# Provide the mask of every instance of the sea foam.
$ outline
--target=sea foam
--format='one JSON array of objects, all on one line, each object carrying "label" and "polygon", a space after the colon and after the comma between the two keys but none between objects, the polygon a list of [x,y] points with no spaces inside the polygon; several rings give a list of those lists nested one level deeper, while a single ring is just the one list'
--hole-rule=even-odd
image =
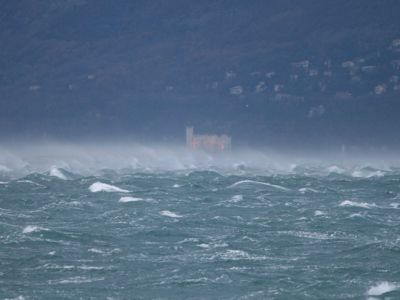
[{"label": "sea foam", "polygon": [[398,284],[396,284],[388,282],[380,282],[373,286],[367,291],[367,295],[370,296],[380,296],[389,292],[399,289],[400,287]]},{"label": "sea foam", "polygon": [[356,202],[348,200],[344,200],[346,201],[342,201],[339,205],[340,206],[360,207],[361,208],[369,209],[376,206],[377,205],[373,203],[371,204],[363,202]]},{"label": "sea foam", "polygon": [[19,183],[28,184],[40,187],[45,188],[46,186],[35,182],[30,180],[26,180],[22,179],[23,180],[17,180],[16,183]]},{"label": "sea foam", "polygon": [[173,218],[181,218],[182,216],[170,211],[166,210],[160,212],[161,215]]},{"label": "sea foam", "polygon": [[339,167],[335,165],[331,166],[330,165],[327,169],[329,173],[334,173],[341,174],[345,172],[345,169]]},{"label": "sea foam", "polygon": [[134,202],[141,201],[144,199],[135,197],[127,196],[125,197],[121,197],[119,200],[119,202],[123,203]]},{"label": "sea foam", "polygon": [[47,231],[48,229],[33,225],[29,225],[25,227],[22,232],[25,234],[28,234],[34,232],[43,231]]},{"label": "sea foam", "polygon": [[106,253],[102,250],[94,248],[90,248],[89,250],[88,248],[88,252],[97,253],[97,254],[101,254]]},{"label": "sea foam", "polygon": [[319,210],[316,210],[314,213],[315,216],[318,216],[325,215],[325,213]]},{"label": "sea foam", "polygon": [[53,280],[49,280],[48,283],[51,284],[80,284],[89,283],[97,281],[101,281],[104,280],[104,277],[92,278],[81,276],[74,276],[76,277],[65,278],[67,279]]},{"label": "sea foam", "polygon": [[298,191],[303,194],[308,192],[317,193],[318,193],[318,191],[314,189],[305,187],[301,188],[298,190]]},{"label": "sea foam", "polygon": [[230,188],[237,187],[237,186],[245,184],[262,185],[275,188],[278,189],[288,191],[290,191],[291,190],[287,188],[282,186],[268,183],[264,182],[257,181],[251,180],[242,180],[237,182],[227,187]]},{"label": "sea foam", "polygon": [[358,178],[365,178],[380,177],[385,176],[385,174],[384,172],[379,170],[375,171],[368,171],[360,170],[356,170],[351,173],[352,178],[353,177]]},{"label": "sea foam", "polygon": [[131,192],[125,189],[122,189],[118,187],[104,183],[100,182],[94,182],[89,188],[90,191],[94,193],[99,192],[117,192],[126,193]]},{"label": "sea foam", "polygon": [[235,202],[239,202],[243,200],[243,196],[241,195],[235,195],[231,197],[230,202],[237,203]]},{"label": "sea foam", "polygon": [[56,177],[63,180],[67,180],[68,179],[62,171],[56,167],[52,167],[49,172],[49,175],[53,177]]}]

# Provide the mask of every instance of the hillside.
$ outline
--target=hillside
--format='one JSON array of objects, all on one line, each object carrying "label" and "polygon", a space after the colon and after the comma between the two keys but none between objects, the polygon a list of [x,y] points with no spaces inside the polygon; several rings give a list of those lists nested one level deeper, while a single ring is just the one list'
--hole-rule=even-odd
[{"label": "hillside", "polygon": [[195,1],[173,0],[138,1],[76,0],[63,1],[39,0],[3,1],[0,16],[0,37],[2,46],[0,50],[0,127],[3,135],[42,136],[90,136],[115,135],[174,139],[189,122],[203,130],[227,132],[246,142],[301,140],[327,135],[338,143],[360,139],[359,143],[384,144],[400,141],[397,137],[400,88],[400,22],[396,13],[400,10],[400,1],[363,1],[359,0],[311,1],[241,1],[235,0]]}]

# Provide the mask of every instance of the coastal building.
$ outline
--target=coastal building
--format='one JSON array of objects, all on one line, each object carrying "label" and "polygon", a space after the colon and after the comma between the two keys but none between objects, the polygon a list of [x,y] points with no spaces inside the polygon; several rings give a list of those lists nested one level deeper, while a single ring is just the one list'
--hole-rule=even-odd
[{"label": "coastal building", "polygon": [[231,137],[225,135],[200,135],[194,134],[194,127],[186,127],[186,144],[189,149],[199,149],[209,151],[226,151],[231,149]]},{"label": "coastal building", "polygon": [[304,60],[303,61],[293,62],[292,65],[294,68],[308,69],[310,65],[310,61],[308,60]]}]

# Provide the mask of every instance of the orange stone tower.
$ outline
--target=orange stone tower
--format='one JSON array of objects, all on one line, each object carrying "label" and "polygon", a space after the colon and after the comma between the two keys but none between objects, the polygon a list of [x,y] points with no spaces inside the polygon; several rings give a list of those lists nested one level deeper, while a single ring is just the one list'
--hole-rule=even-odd
[{"label": "orange stone tower", "polygon": [[231,149],[231,137],[224,135],[198,135],[194,134],[194,127],[186,127],[186,144],[188,148],[193,149],[200,149],[208,151],[226,151]]}]

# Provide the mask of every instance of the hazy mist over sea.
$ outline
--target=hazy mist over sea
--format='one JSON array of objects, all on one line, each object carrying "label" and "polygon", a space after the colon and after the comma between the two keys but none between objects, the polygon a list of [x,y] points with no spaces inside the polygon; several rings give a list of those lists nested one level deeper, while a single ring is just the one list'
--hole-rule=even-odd
[{"label": "hazy mist over sea", "polygon": [[142,172],[186,171],[197,170],[211,170],[231,174],[247,172],[255,172],[263,174],[296,174],[296,170],[309,169],[310,174],[314,172],[326,175],[331,172],[350,175],[358,169],[370,167],[380,169],[384,172],[400,167],[400,160],[396,152],[385,149],[367,149],[357,148],[349,149],[343,146],[338,149],[321,149],[310,150],[269,148],[265,147],[239,147],[222,153],[188,149],[185,145],[161,144],[140,144],[121,142],[108,143],[104,142],[88,142],[72,143],[60,142],[20,143],[7,144],[0,148],[0,176],[13,178],[35,172],[46,173],[59,168],[69,172],[84,175],[98,174],[103,170]]}]

